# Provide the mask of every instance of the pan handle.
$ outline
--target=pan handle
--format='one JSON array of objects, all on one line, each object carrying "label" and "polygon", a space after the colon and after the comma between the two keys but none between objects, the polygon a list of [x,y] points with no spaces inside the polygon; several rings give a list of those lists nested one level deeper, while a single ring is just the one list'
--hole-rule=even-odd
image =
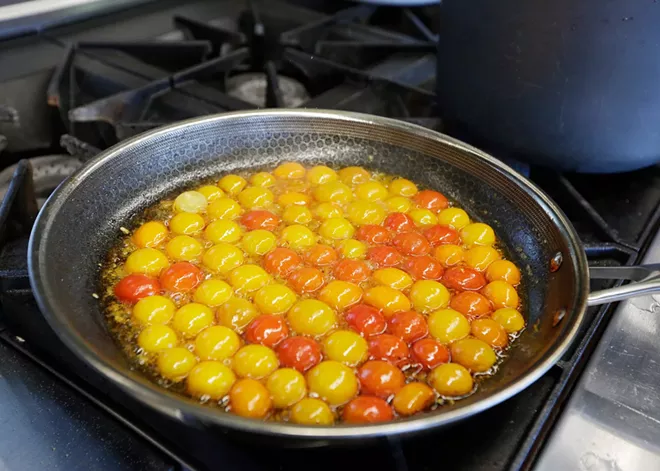
[{"label": "pan handle", "polygon": [[588,298],[588,305],[591,306],[613,302],[654,293],[660,293],[660,264],[617,267],[590,267],[589,272],[590,278],[597,279],[614,279],[633,280],[633,282],[628,284],[613,288],[592,292]]}]

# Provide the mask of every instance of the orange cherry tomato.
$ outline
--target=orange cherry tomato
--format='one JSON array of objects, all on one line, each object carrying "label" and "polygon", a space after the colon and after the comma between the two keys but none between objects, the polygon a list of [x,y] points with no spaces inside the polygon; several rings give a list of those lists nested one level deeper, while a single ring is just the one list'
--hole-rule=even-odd
[{"label": "orange cherry tomato", "polygon": [[399,251],[394,248],[386,246],[371,247],[367,253],[367,258],[379,268],[395,266],[402,262],[402,257]]},{"label": "orange cherry tomato", "polygon": [[417,279],[426,279],[435,280],[440,279],[443,275],[444,269],[440,263],[430,256],[425,255],[424,256],[410,257],[404,262],[402,268],[412,276]]},{"label": "orange cherry tomato", "polygon": [[441,364],[449,361],[450,352],[448,348],[436,340],[431,338],[428,338],[419,340],[412,345],[412,357],[414,361],[422,365],[425,369],[430,370]]},{"label": "orange cherry tomato", "polygon": [[482,317],[492,312],[492,306],[490,301],[486,297],[479,293],[471,291],[464,291],[453,296],[450,302],[450,307],[455,310],[463,314],[469,318],[477,318]]},{"label": "orange cherry tomato", "polygon": [[423,190],[416,194],[413,199],[416,204],[420,207],[434,211],[438,211],[444,209],[448,207],[449,203],[446,197],[442,194],[436,191],[428,190]]},{"label": "orange cherry tomato", "polygon": [[336,265],[334,272],[334,276],[340,280],[355,283],[359,283],[368,279],[371,274],[371,270],[367,264],[360,260],[344,259]]},{"label": "orange cherry tomato", "polygon": [[423,234],[433,247],[446,244],[460,245],[460,236],[457,230],[448,227],[439,225],[435,225],[426,229]]},{"label": "orange cherry tomato", "polygon": [[280,222],[279,217],[269,211],[261,210],[254,210],[256,211],[251,211],[242,216],[241,223],[249,230],[263,229],[271,231],[277,228]]},{"label": "orange cherry tomato", "polygon": [[393,414],[392,409],[386,401],[378,397],[364,396],[359,396],[349,402],[344,408],[342,414],[344,422],[349,423],[373,423],[389,421],[393,419]]},{"label": "orange cherry tomato", "polygon": [[116,296],[121,302],[134,303],[140,299],[149,296],[157,295],[161,290],[160,282],[156,279],[142,274],[130,274],[118,282],[114,288],[114,292]]},{"label": "orange cherry tomato", "polygon": [[282,277],[287,275],[303,262],[301,259],[293,250],[286,248],[279,247],[272,250],[264,256],[263,262],[263,266],[265,270],[272,274],[276,274]]},{"label": "orange cherry tomato", "polygon": [[369,341],[369,353],[371,358],[375,360],[386,360],[396,365],[404,365],[408,363],[410,353],[406,343],[400,338],[394,335],[388,334],[383,334],[372,337]]},{"label": "orange cherry tomato", "polygon": [[288,338],[281,342],[277,348],[277,352],[281,366],[293,368],[303,373],[319,363],[323,357],[320,345],[312,339],[300,336],[296,336]]},{"label": "orange cherry tomato", "polygon": [[289,330],[283,317],[278,315],[261,315],[253,320],[249,325],[246,332],[246,339],[252,343],[258,343],[272,348],[284,340],[289,335]]},{"label": "orange cherry tomato", "polygon": [[389,320],[389,331],[394,335],[400,338],[407,343],[411,343],[428,335],[428,326],[425,317],[414,311],[407,311],[394,314]]},{"label": "orange cherry tomato", "polygon": [[355,239],[373,244],[385,244],[389,242],[391,235],[389,231],[382,226],[374,225],[366,224],[368,225],[361,226],[355,234]]},{"label": "orange cherry tomato", "polygon": [[486,285],[486,279],[481,273],[471,268],[462,266],[452,267],[447,269],[442,278],[442,282],[447,288],[459,291],[478,291]]},{"label": "orange cherry tomato", "polygon": [[415,226],[413,219],[405,213],[396,212],[398,213],[392,213],[387,216],[384,222],[384,226],[393,231],[399,233],[414,230]]},{"label": "orange cherry tomato", "polygon": [[362,392],[371,395],[382,397],[387,397],[394,394],[404,386],[405,382],[405,378],[401,370],[392,364],[386,361],[371,360],[363,364],[358,371],[358,378],[362,388]]},{"label": "orange cherry tomato", "polygon": [[292,288],[299,293],[308,293],[313,292],[321,288],[325,282],[323,274],[319,269],[311,267],[302,267],[292,272],[289,276],[288,280]]},{"label": "orange cherry tomato", "polygon": [[338,259],[337,253],[335,249],[327,245],[319,244],[312,247],[305,255],[305,259],[311,264],[318,266],[328,266],[334,264]]},{"label": "orange cherry tomato", "polygon": [[345,319],[349,326],[366,337],[382,334],[386,329],[387,324],[385,318],[379,310],[371,306],[364,304],[359,304],[351,307],[345,314]]},{"label": "orange cherry tomato", "polygon": [[162,287],[167,290],[174,292],[188,292],[195,288],[203,279],[203,274],[201,270],[189,262],[178,262],[167,268],[160,276],[160,282]]},{"label": "orange cherry tomato", "polygon": [[404,232],[395,236],[392,242],[395,247],[402,253],[408,255],[425,255],[429,253],[431,248],[425,237],[418,233],[414,232]]}]

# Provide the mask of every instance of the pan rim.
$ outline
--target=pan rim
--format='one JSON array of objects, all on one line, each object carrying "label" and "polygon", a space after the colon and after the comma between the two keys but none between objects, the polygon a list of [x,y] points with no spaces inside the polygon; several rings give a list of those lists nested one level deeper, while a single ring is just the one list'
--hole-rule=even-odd
[{"label": "pan rim", "polygon": [[[189,119],[152,130],[121,142],[96,156],[58,187],[45,204],[38,216],[31,231],[28,248],[28,265],[30,281],[38,306],[49,324],[62,342],[80,358],[121,388],[156,410],[185,422],[207,423],[254,433],[305,439],[349,439],[408,434],[453,423],[488,409],[514,396],[540,378],[558,361],[573,341],[584,319],[589,289],[587,260],[577,233],[561,209],[540,189],[502,162],[480,150],[444,134],[413,124],[389,118],[359,113],[329,110],[283,109],[268,109],[225,113]],[[517,378],[506,388],[471,404],[444,412],[413,417],[382,424],[364,425],[341,425],[318,427],[276,422],[265,422],[241,417],[185,399],[146,380],[139,380],[124,369],[116,367],[96,352],[89,343],[70,328],[65,316],[52,308],[48,300],[53,291],[40,273],[46,257],[45,250],[47,230],[67,198],[84,178],[106,161],[121,155],[125,149],[177,129],[197,124],[259,116],[288,116],[339,120],[390,127],[445,144],[470,153],[486,161],[508,175],[550,215],[566,240],[578,270],[575,313],[573,324],[564,337],[551,347],[545,358]]]}]

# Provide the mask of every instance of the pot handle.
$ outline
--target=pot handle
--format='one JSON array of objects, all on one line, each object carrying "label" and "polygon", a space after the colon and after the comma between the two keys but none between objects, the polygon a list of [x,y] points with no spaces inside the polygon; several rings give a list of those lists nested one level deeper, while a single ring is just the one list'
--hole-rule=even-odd
[{"label": "pot handle", "polygon": [[649,264],[645,265],[614,267],[589,267],[589,276],[593,279],[611,279],[632,280],[633,282],[628,284],[613,288],[592,292],[588,298],[588,305],[591,306],[613,302],[654,293],[660,293],[660,264]]}]

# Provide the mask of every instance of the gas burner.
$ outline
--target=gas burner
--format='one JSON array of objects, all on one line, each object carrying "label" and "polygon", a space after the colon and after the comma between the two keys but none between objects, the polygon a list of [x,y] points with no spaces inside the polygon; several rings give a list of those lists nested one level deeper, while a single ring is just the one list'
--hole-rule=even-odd
[{"label": "gas burner", "polygon": [[[226,88],[228,95],[242,100],[260,107],[265,107],[267,104],[267,98],[268,78],[266,73],[256,72],[233,75],[226,80]],[[303,84],[296,80],[286,76],[281,75],[277,78],[283,106],[289,108],[298,107],[311,98]]]}]

